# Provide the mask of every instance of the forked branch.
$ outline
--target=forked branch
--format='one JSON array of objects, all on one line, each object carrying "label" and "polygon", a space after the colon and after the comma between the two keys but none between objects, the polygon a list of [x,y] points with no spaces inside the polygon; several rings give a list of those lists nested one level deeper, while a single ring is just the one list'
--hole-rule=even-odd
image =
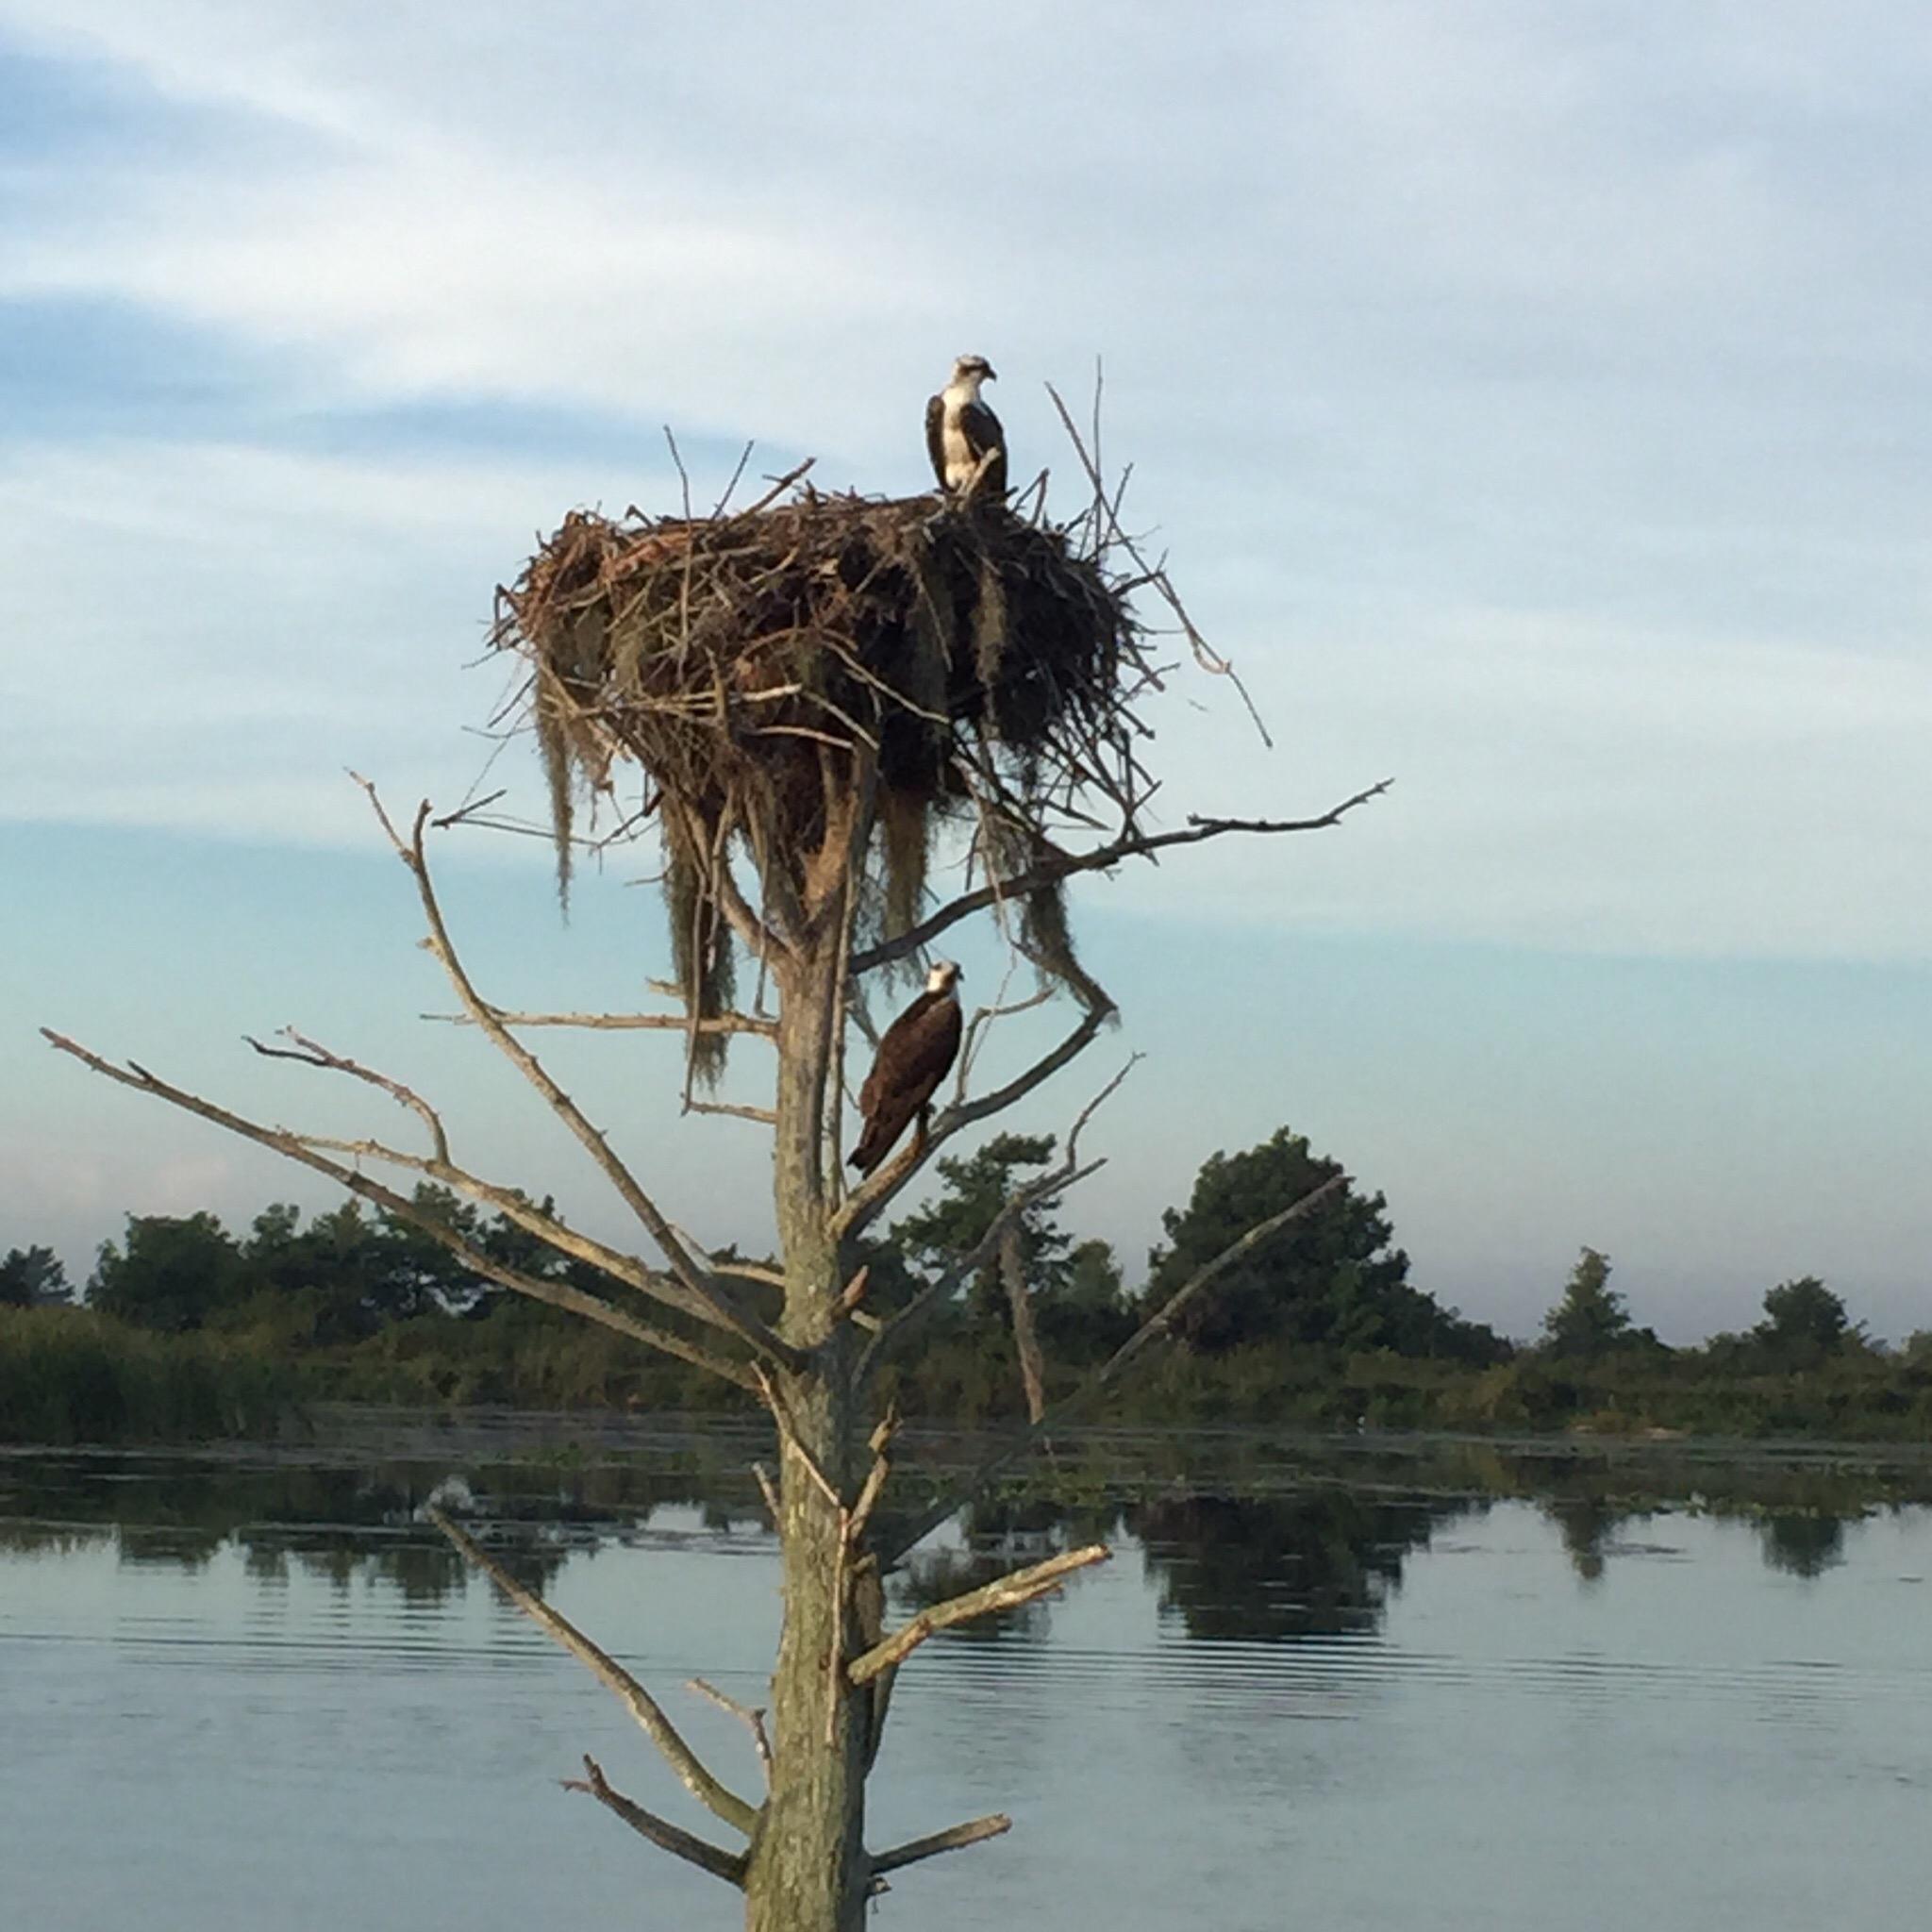
[{"label": "forked branch", "polygon": [[759,1810],[724,1786],[699,1759],[657,1702],[625,1669],[534,1592],[527,1590],[472,1538],[440,1510],[430,1507],[426,1516],[472,1565],[484,1573],[512,1604],[585,1667],[625,1705],[691,1794],[722,1820],[749,1837],[758,1824]]},{"label": "forked branch", "polygon": [[[308,1167],[433,1239],[478,1276],[580,1316],[747,1389],[755,1386],[748,1367],[683,1336],[633,1318],[626,1311],[570,1285],[529,1276],[494,1259],[415,1202],[323,1151],[330,1143],[256,1123],[163,1080],[134,1062],[121,1068],[64,1035],[42,1027],[42,1036],[55,1047],[111,1081],[159,1099]],[[485,1185],[441,1163],[387,1150],[376,1150],[385,1158],[482,1190]],[[525,1213],[543,1219],[506,1191],[491,1191],[485,1196],[518,1202]],[[337,1143],[338,1151],[363,1152],[363,1143]],[[641,1286],[625,1274],[616,1277]]]},{"label": "forked branch", "polygon": [[767,1359],[794,1370],[800,1362],[798,1353],[695,1265],[670,1224],[598,1128],[594,1127],[537,1058],[507,1027],[476,991],[456,949],[445,922],[425,852],[424,834],[431,814],[426,801],[420,805],[408,841],[397,830],[371,782],[358,777],[381,825],[414,881],[429,932],[429,947],[445,971],[466,1014],[538,1091],[587,1152],[646,1229],[706,1319],[736,1335]]},{"label": "forked branch", "polygon": [[249,1035],[243,1037],[255,1051],[265,1058],[292,1059],[315,1066],[342,1073],[390,1093],[399,1103],[416,1113],[427,1125],[437,1159],[447,1163],[451,1158],[447,1135],[440,1115],[420,1094],[405,1084],[328,1049],[290,1026],[281,1029],[281,1036],[293,1042],[291,1048],[274,1048]]}]

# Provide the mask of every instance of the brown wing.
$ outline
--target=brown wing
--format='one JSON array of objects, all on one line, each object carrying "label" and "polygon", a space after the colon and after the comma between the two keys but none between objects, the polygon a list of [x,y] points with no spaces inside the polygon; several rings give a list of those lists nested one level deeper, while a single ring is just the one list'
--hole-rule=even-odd
[{"label": "brown wing", "polygon": [[1002,425],[993,411],[984,402],[974,402],[962,408],[959,421],[971,453],[977,458],[983,458],[989,450],[995,452],[981,481],[980,492],[987,497],[1003,497],[1007,489],[1007,455]]},{"label": "brown wing", "polygon": [[850,1157],[851,1164],[869,1174],[927,1102],[957,1058],[962,1033],[961,1009],[952,993],[924,993],[887,1031],[858,1098],[865,1127]]},{"label": "brown wing", "polygon": [[945,486],[945,458],[943,441],[943,401],[941,395],[935,393],[928,401],[925,415],[925,432],[927,448],[935,474],[942,490]]}]

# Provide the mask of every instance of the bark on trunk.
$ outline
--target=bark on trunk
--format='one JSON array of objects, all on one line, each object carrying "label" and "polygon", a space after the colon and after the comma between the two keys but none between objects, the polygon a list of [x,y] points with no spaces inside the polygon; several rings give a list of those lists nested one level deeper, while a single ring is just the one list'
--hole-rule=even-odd
[{"label": "bark on trunk", "polygon": [[[841,1512],[823,1491],[795,1448],[787,1453],[782,1489],[784,1617],[773,1688],[774,1760],[771,1794],[748,1866],[746,1923],[751,1932],[860,1932],[870,1874],[863,1841],[865,1776],[871,1695],[846,1687],[843,1671],[858,1636],[850,1603],[851,1578]],[[845,1491],[843,1444],[851,1439],[841,1391],[822,1382],[817,1389],[793,1384],[791,1424],[832,1485]]]},{"label": "bark on trunk", "polygon": [[857,1427],[853,1331],[836,1313],[847,1270],[824,1231],[831,1203],[825,1170],[824,1113],[839,1098],[827,1091],[838,958],[792,963],[783,984],[774,1187],[786,1276],[785,1340],[814,1353],[807,1372],[773,1383],[780,1399],[783,1621],[771,1705],[774,1726],[771,1792],[745,1874],[748,1932],[861,1932],[871,1874],[863,1840],[865,1789],[874,1692],[845,1684],[845,1663],[874,1640],[876,1617],[855,1607],[854,1552],[848,1547],[846,1509],[856,1494],[853,1462]]}]

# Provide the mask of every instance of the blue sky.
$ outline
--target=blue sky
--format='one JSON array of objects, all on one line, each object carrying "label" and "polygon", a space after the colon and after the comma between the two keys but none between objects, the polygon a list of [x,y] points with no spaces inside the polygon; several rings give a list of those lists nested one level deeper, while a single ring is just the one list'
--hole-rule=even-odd
[{"label": "blue sky", "polygon": [[[958,349],[989,353],[1018,469],[1071,470],[1042,388],[1108,365],[1108,439],[1205,627],[1239,662],[1278,741],[1264,751],[1222,690],[1198,679],[1158,721],[1172,808],[1300,814],[1391,773],[1394,792],[1323,838],[1214,848],[1082,891],[1082,931],[1147,1060],[1104,1118],[1109,1160],[1075,1217],[1138,1257],[1206,1154],[1291,1123],[1383,1191],[1424,1287],[1526,1333],[1585,1241],[1609,1250],[1639,1316],[1678,1339],[1744,1323],[1777,1278],[1821,1272],[1884,1334],[1932,1324],[1920,1170],[1932,1144],[1932,796],[1926,201],[1932,189],[1932,25],[1903,6],[1225,6],[1180,33],[1171,8],[980,7],[969,33],[918,8],[690,9],[0,1],[0,847],[9,914],[0,973],[0,1243],[50,1239],[78,1269],[123,1212],[214,1203],[236,1216],[291,1188],[271,1160],[92,1084],[34,1038],[43,1021],[271,1111],[353,1120],[354,1107],[235,1055],[237,1035],[289,1022],[434,1080],[495,1171],[539,1176],[593,1224],[602,1210],[474,1041],[412,1018],[434,1005],[400,879],[341,769],[454,803],[478,776],[502,667],[477,662],[491,589],[572,504],[675,503],[660,425],[673,423],[703,489],[753,437],[763,472],[812,452],[826,482],[920,488],[919,406]],[[474,841],[450,849],[451,886],[505,994],[635,999],[662,951],[647,892],[594,880],[563,929],[535,849]],[[643,1045],[605,1062],[565,1047],[683,1219],[712,1239],[755,1238],[766,1212],[755,1129],[675,1122],[668,1064]],[[1091,1060],[1031,1117],[1058,1126],[1104,1074]],[[964,129],[947,67],[957,50],[984,89]],[[536,800],[521,745],[492,774]]]}]

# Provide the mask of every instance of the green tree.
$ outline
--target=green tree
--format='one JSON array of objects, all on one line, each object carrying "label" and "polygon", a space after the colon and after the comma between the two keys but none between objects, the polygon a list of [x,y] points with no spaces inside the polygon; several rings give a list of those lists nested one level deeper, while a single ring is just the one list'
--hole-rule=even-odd
[{"label": "green tree", "polygon": [[1561,1298],[1547,1312],[1542,1323],[1545,1343],[1553,1357],[1591,1360],[1628,1344],[1636,1336],[1624,1296],[1607,1286],[1612,1265],[1607,1255],[1584,1245]]},{"label": "green tree", "polygon": [[[889,1238],[916,1268],[934,1275],[980,1241],[1018,1185],[1024,1185],[1030,1170],[1044,1170],[1054,1155],[1056,1137],[1002,1133],[968,1156],[942,1158],[936,1164],[945,1188],[932,1202],[896,1221]],[[1031,1205],[1017,1219],[1019,1247],[1028,1289],[1037,1296],[1052,1291],[1064,1269],[1069,1239],[1053,1219],[1060,1202],[1051,1195]],[[995,1257],[977,1272],[964,1292],[964,1305],[971,1317],[983,1320],[1004,1319],[1008,1302]]]},{"label": "green tree", "polygon": [[[1182,1309],[1175,1333],[1195,1350],[1209,1354],[1258,1342],[1285,1342],[1348,1353],[1388,1349],[1403,1355],[1443,1355],[1485,1361],[1507,1351],[1489,1330],[1462,1320],[1407,1282],[1408,1257],[1391,1243],[1392,1232],[1383,1194],[1364,1195],[1349,1184],[1220,1276],[1211,1291]],[[1153,1251],[1141,1307],[1152,1313],[1198,1268],[1249,1229],[1342,1172],[1338,1161],[1311,1154],[1307,1139],[1283,1126],[1264,1143],[1240,1154],[1215,1153],[1200,1170],[1187,1208],[1163,1215],[1167,1242]]]},{"label": "green tree", "polygon": [[[1109,1244],[1097,1239],[1075,1245],[1057,1219],[1061,1199],[1050,1194],[1031,1204],[1009,1224],[1008,1233],[1042,1341],[1058,1358],[1084,1362],[1125,1339],[1133,1317],[1122,1291],[1121,1274]],[[894,1223],[887,1243],[928,1280],[980,1243],[1009,1199],[1054,1158],[1057,1138],[1007,1133],[995,1136],[969,1157],[942,1158],[935,1164],[946,1187],[931,1203]],[[985,1331],[1010,1330],[1012,1307],[1002,1273],[1005,1250],[993,1254],[968,1283],[954,1314],[956,1323]]]},{"label": "green tree", "polygon": [[1137,1323],[1133,1306],[1125,1291],[1121,1265],[1110,1242],[1093,1238],[1074,1245],[1066,1256],[1052,1292],[1040,1310],[1042,1341],[1056,1359],[1089,1361],[1112,1353],[1130,1335]]},{"label": "green tree", "polygon": [[245,1300],[250,1287],[242,1250],[214,1214],[203,1211],[185,1217],[128,1216],[124,1246],[104,1242],[87,1289],[90,1305],[138,1326],[172,1333],[198,1329],[212,1316]]},{"label": "green tree", "polygon": [[1751,1332],[1768,1357],[1779,1366],[1790,1369],[1808,1369],[1864,1341],[1862,1324],[1852,1324],[1842,1299],[1817,1277],[1807,1274],[1768,1291],[1763,1299],[1765,1317]]},{"label": "green tree", "polygon": [[0,1262],[0,1306],[32,1307],[68,1302],[72,1298],[62,1263],[49,1248],[37,1245],[25,1249],[12,1248]]}]

